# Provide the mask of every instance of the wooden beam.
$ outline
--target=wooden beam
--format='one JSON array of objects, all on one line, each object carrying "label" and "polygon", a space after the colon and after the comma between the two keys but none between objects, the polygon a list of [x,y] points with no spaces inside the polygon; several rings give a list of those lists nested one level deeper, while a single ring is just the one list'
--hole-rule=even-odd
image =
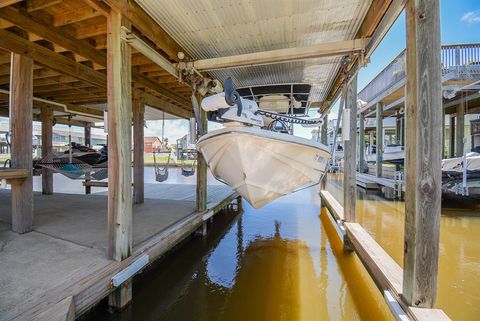
[{"label": "wooden beam", "polygon": [[0,179],[11,180],[17,180],[21,179],[22,180],[30,176],[31,172],[27,169],[22,169],[4,168],[0,168]]},{"label": "wooden beam", "polygon": [[108,258],[118,261],[122,261],[131,255],[132,247],[132,206],[131,139],[132,95],[130,56],[130,47],[120,37],[121,26],[126,25],[120,14],[113,12],[108,19],[108,62],[107,66],[108,82],[108,173],[109,180],[108,199]]},{"label": "wooden beam", "polygon": [[[198,150],[197,155],[197,175],[196,198],[196,209],[198,212],[202,212],[206,210],[207,204],[207,164],[202,154]],[[208,127],[207,115],[205,111],[200,108],[200,117],[201,125],[197,123],[197,131],[198,135],[197,139],[208,132],[207,125]],[[200,105],[200,101],[197,103]]]},{"label": "wooden beam", "polygon": [[200,71],[214,70],[218,69],[260,65],[279,63],[282,62],[297,61],[315,58],[347,55],[359,51],[364,50],[368,42],[368,39],[362,38],[358,39],[318,44],[305,47],[295,48],[289,48],[260,52],[224,57],[198,60],[193,62],[193,66]]},{"label": "wooden beam", "polygon": [[173,101],[177,102],[183,106],[187,106],[191,105],[188,100],[174,92],[169,90],[162,86],[158,84],[154,81],[144,76],[137,72],[132,71],[132,77],[133,81],[141,85],[143,85],[155,91],[164,97]]},{"label": "wooden beam", "polygon": [[110,7],[102,1],[100,0],[81,0],[86,4],[102,14],[102,15],[107,16],[110,14]]},{"label": "wooden beam", "polygon": [[30,42],[10,32],[4,30],[0,30],[0,47],[15,53],[22,54],[31,58],[37,63],[60,73],[66,74],[101,88],[106,88],[106,75],[74,61],[60,54],[58,54],[46,48],[35,43]]},{"label": "wooden beam", "polygon": [[183,50],[149,15],[133,0],[103,0],[113,9],[122,14],[144,35],[152,41],[163,51],[167,54],[169,58],[175,61],[178,61],[177,53]]},{"label": "wooden beam", "polygon": [[441,94],[440,29],[440,17],[439,0],[408,0],[406,6],[406,31],[407,39],[406,64],[407,68],[406,103],[407,120],[406,163],[406,181],[404,255],[403,296],[408,304],[417,307],[434,307],[437,294],[440,220],[441,206],[441,114],[442,100]]},{"label": "wooden beam", "polygon": [[11,140],[11,168],[26,169],[29,171],[29,176],[25,179],[12,182],[12,231],[19,233],[23,233],[30,232],[33,228],[33,195],[32,172],[32,130],[33,98],[33,60],[26,56],[13,53],[11,63],[10,100],[10,116],[12,137]]},{"label": "wooden beam", "polygon": [[135,91],[133,101],[133,143],[134,165],[133,174],[134,178],[133,189],[134,204],[140,204],[144,202],[144,118],[145,106],[143,100],[139,96],[137,91]]},{"label": "wooden beam", "polygon": [[107,33],[107,28],[106,24],[102,22],[103,23],[89,24],[76,28],[76,38],[80,39],[84,39],[93,37],[101,35]]},{"label": "wooden beam", "polygon": [[79,22],[93,18],[98,16],[102,14],[101,12],[89,6],[83,6],[85,7],[75,9],[66,12],[62,12],[62,14],[56,15],[53,18],[53,24],[55,27],[59,27],[70,24]]},{"label": "wooden beam", "polygon": [[[52,144],[53,134],[53,121],[54,117],[53,108],[50,104],[41,108],[41,112],[40,119],[41,117],[42,149],[42,158],[47,156],[48,154],[52,153],[52,149],[53,143]],[[53,174],[51,170],[43,167],[42,174],[42,194],[47,195],[53,195]]]},{"label": "wooden beam", "polygon": [[344,116],[344,123],[346,125],[342,127],[342,135],[344,142],[344,169],[343,192],[343,201],[345,217],[345,220],[349,222],[355,222],[356,218],[356,192],[357,188],[356,181],[356,166],[357,122],[357,77],[355,74],[347,84],[346,92]]},{"label": "wooden beam", "polygon": [[162,110],[170,114],[183,118],[188,118],[193,117],[193,110],[187,110],[179,106],[177,106],[171,103],[161,99],[160,98],[145,92],[143,92],[139,94],[144,101],[146,105]]},{"label": "wooden beam", "polygon": [[60,3],[64,1],[62,0],[28,0],[27,3],[27,10],[28,12],[32,12],[48,8],[49,7]]},{"label": "wooden beam", "polygon": [[331,193],[323,189],[320,193],[321,201],[321,205],[322,207],[326,207],[330,213],[335,219],[337,221],[345,222],[344,210],[342,206],[338,202],[331,194]]},{"label": "wooden beam", "polygon": [[20,2],[24,0],[0,0],[0,8],[6,7]]},{"label": "wooden beam", "polygon": [[382,177],[383,155],[383,118],[382,116],[383,106],[380,102],[376,104],[376,176],[378,177]]}]

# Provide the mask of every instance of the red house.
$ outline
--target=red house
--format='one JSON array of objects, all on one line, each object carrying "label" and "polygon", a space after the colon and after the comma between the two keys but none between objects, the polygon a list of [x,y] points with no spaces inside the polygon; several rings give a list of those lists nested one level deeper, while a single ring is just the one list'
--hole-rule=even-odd
[{"label": "red house", "polygon": [[152,153],[162,149],[163,145],[163,144],[160,138],[155,136],[156,137],[145,137],[144,140],[144,152],[148,153]]}]

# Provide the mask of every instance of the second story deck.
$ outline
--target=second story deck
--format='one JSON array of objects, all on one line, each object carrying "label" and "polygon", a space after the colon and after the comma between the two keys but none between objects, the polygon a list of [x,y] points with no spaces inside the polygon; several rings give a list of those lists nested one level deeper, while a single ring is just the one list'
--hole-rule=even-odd
[{"label": "second story deck", "polygon": [[[447,108],[456,105],[459,97],[459,93],[463,91],[467,91],[467,98],[473,100],[479,100],[480,96],[479,92],[480,88],[480,43],[473,43],[469,44],[447,45],[442,46],[441,52],[442,74],[442,89],[444,108]],[[404,50],[388,65],[364,88],[358,94],[358,99],[366,103],[366,105],[358,111],[368,115],[373,112],[377,103],[383,103],[383,108],[385,113],[390,114],[396,109],[403,107],[405,101],[406,67],[405,59],[406,57],[406,51]]]}]

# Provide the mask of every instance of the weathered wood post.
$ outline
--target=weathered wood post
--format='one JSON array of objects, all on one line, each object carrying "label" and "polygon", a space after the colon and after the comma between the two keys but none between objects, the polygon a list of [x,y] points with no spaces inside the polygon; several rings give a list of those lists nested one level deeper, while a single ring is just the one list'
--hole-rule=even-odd
[{"label": "weathered wood post", "polygon": [[324,116],[323,121],[324,121],[322,126],[321,129],[321,143],[325,145],[326,146],[328,146],[328,114]]},{"label": "weathered wood post", "polygon": [[[198,212],[202,212],[206,210],[207,202],[207,166],[206,162],[201,153],[198,153],[197,158],[197,178],[196,201],[196,208]],[[206,113],[203,109],[200,109],[202,126],[201,126],[197,126],[198,137],[199,137],[207,133],[207,128],[208,124],[207,120]],[[200,133],[200,127],[203,129]]]},{"label": "weathered wood post", "polygon": [[12,181],[11,188],[12,192],[12,231],[19,233],[23,233],[30,232],[33,228],[33,195],[32,172],[32,153],[33,89],[33,60],[29,57],[14,53],[11,54],[10,89],[10,93],[9,97],[10,101],[11,143],[11,167],[16,168],[29,169],[29,174],[27,178]]},{"label": "weathered wood post", "polygon": [[434,306],[436,298],[438,266],[441,199],[441,112],[442,105],[441,90],[440,33],[439,0],[407,0],[406,5],[406,28],[407,38],[406,61],[407,65],[406,108],[408,117],[406,135],[406,186],[403,287],[403,297],[409,305],[430,308]]},{"label": "weathered wood post", "polygon": [[376,176],[381,178],[382,174],[383,149],[383,120],[382,115],[383,107],[381,103],[377,103],[376,106]]},{"label": "weathered wood post", "polygon": [[[130,25],[119,12],[112,11],[107,18],[107,53],[108,127],[108,238],[108,257],[113,260],[120,261],[125,259],[131,255],[132,247],[132,164],[131,146],[132,95],[131,68],[131,53],[129,45],[120,38],[122,25],[130,29]],[[109,296],[109,306],[116,308],[123,308],[131,299],[131,282],[125,282]]]},{"label": "weathered wood post", "polygon": [[456,133],[455,131],[456,139],[456,146],[455,157],[459,157],[463,156],[464,148],[465,127],[465,114],[464,103],[462,102],[457,106],[456,115]]},{"label": "weathered wood post", "polygon": [[446,157],[445,149],[446,145],[446,131],[445,114],[445,110],[442,105],[442,147],[441,151],[442,155],[442,159]]},{"label": "weathered wood post", "polygon": [[[53,126],[53,108],[50,104],[41,108],[41,117],[42,149],[42,158],[52,153]],[[47,195],[53,195],[53,174],[51,170],[43,167],[42,172],[42,194]]]},{"label": "weathered wood post", "polygon": [[133,187],[133,196],[135,204],[140,204],[144,202],[144,116],[145,106],[143,100],[139,97],[138,92],[134,91],[133,106],[133,138],[134,140],[133,145],[134,161],[133,180],[134,178]]},{"label": "weathered wood post", "polygon": [[355,222],[356,204],[356,169],[357,119],[357,77],[355,74],[349,81],[346,86],[347,86],[345,101],[344,118],[342,129],[342,135],[344,142],[344,161],[343,200],[345,221],[350,222]]},{"label": "weathered wood post", "polygon": [[91,136],[91,128],[89,124],[87,124],[84,128],[84,140],[85,146],[90,147],[92,147]]},{"label": "weathered wood post", "polygon": [[[323,119],[323,123],[321,129],[321,143],[326,146],[328,147],[328,114],[326,114]],[[327,186],[327,175],[329,174],[325,174],[321,182],[320,187],[321,190],[325,190]]]},{"label": "weathered wood post", "polygon": [[455,137],[456,133],[455,126],[455,118],[450,113],[449,122],[449,130],[450,128],[449,137],[449,157],[453,158],[454,156],[455,158]]},{"label": "weathered wood post", "polygon": [[[84,128],[84,140],[85,146],[91,147],[92,146],[91,141],[91,129],[90,125],[86,125]],[[85,176],[85,194],[91,194],[91,186],[88,185],[88,182],[90,182],[90,173],[86,173]]]},{"label": "weathered wood post", "polygon": [[364,129],[365,116],[362,112],[359,115],[359,171],[360,173],[364,173],[365,169],[365,127]]}]

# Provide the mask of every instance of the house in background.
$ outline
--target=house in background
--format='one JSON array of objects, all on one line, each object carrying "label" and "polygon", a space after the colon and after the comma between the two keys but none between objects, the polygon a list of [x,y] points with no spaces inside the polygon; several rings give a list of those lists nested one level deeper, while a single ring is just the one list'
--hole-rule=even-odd
[{"label": "house in background", "polygon": [[150,153],[156,152],[166,147],[159,137],[155,136],[151,137],[145,137],[144,140],[144,152],[149,153]]}]

